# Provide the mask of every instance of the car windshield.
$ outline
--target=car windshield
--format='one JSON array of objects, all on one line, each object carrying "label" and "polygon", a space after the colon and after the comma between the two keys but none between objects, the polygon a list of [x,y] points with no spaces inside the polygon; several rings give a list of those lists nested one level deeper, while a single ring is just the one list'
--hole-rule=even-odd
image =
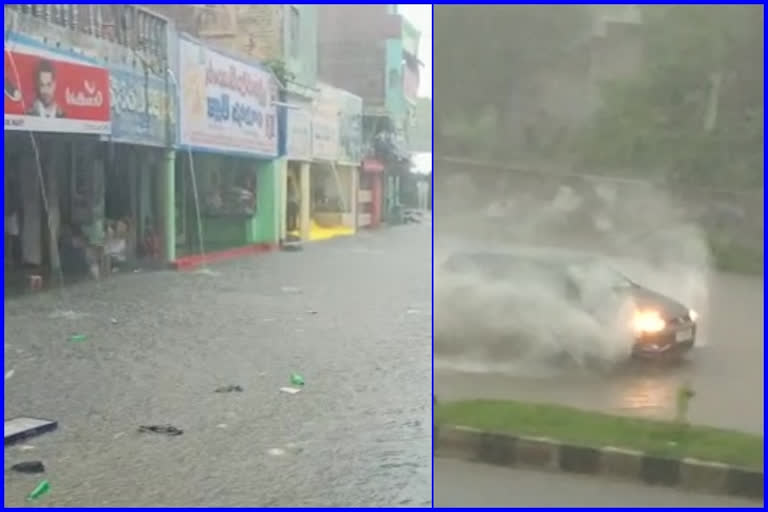
[{"label": "car windshield", "polygon": [[611,266],[602,262],[592,261],[588,262],[581,262],[568,265],[568,275],[583,285],[597,286],[607,289],[618,290],[622,290],[630,288],[634,286],[634,282]]}]

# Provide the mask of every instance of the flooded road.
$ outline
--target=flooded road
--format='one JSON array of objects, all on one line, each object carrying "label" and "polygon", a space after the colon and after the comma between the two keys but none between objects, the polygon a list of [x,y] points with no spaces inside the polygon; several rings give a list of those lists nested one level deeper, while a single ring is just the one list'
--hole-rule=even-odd
[{"label": "flooded road", "polygon": [[[5,450],[5,506],[25,506],[24,498],[38,480],[37,475],[19,475],[7,469],[21,460],[43,460],[52,491],[38,502],[46,506],[224,506],[429,506],[431,502],[431,462],[430,225],[398,227],[306,246],[304,252],[263,255],[210,267],[209,273],[147,273],[127,275],[45,294],[20,298],[5,304],[5,372],[14,371],[5,382],[5,418],[22,415],[56,419],[60,425],[57,431]],[[169,423],[185,431],[178,437],[136,432],[139,425]],[[280,391],[295,371],[307,381],[303,391],[292,395]],[[230,385],[242,386],[243,392],[214,393],[215,388]],[[69,341],[72,334],[85,334],[85,342]]]},{"label": "flooded road", "polygon": [[758,433],[763,433],[763,370],[763,279],[718,273],[711,281],[710,316],[704,326],[708,346],[696,349],[687,363],[680,367],[655,368],[646,366],[632,367],[610,375],[601,376],[581,371],[567,371],[512,362],[478,362],[437,360],[435,382],[438,395],[445,400],[480,398],[517,399],[562,404],[614,413],[672,419],[675,408],[675,397],[678,386],[689,380],[697,394],[691,403],[690,420],[697,423]]}]

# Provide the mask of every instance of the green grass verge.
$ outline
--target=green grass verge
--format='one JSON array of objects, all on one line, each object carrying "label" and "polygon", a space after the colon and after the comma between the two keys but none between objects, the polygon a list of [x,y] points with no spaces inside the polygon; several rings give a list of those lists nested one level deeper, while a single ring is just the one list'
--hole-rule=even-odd
[{"label": "green grass verge", "polygon": [[763,437],[739,432],[699,426],[682,427],[675,423],[617,416],[554,405],[535,404],[511,401],[497,401],[478,400],[437,404],[436,421],[438,425],[459,425],[497,433],[547,437],[565,442],[596,447],[609,446],[638,450],[656,455],[678,458],[687,457],[754,468],[763,468]]}]

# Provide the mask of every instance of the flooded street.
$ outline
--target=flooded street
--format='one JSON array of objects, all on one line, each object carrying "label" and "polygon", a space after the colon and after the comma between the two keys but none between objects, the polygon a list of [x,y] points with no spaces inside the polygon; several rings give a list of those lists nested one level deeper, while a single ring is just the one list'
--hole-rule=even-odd
[{"label": "flooded street", "polygon": [[[204,273],[138,273],[20,298],[5,303],[5,417],[32,416],[58,420],[58,431],[30,439],[26,444],[5,449],[5,506],[21,506],[39,478],[8,471],[9,466],[24,460],[43,460],[52,491],[38,502],[45,506],[223,506],[429,506],[431,502],[430,293],[430,225],[393,228],[306,246],[303,252],[268,254],[214,266]],[[185,432],[175,437],[136,431],[140,425],[172,424]],[[307,382],[299,394],[283,393],[294,371]],[[215,393],[216,387],[241,385],[243,392]],[[71,341],[75,334],[85,335],[85,341]]]},{"label": "flooded street", "polygon": [[435,385],[438,395],[446,400],[479,398],[527,400],[548,403],[555,403],[613,413],[666,419],[674,417],[677,388],[688,381],[697,393],[691,404],[690,419],[696,423],[762,434],[764,428],[763,413],[763,279],[718,273],[712,280],[710,311],[711,317],[705,320],[703,337],[708,340],[707,346],[696,349],[681,367],[640,365],[618,370],[609,375],[598,375],[586,371],[566,370],[509,361],[436,361]]}]

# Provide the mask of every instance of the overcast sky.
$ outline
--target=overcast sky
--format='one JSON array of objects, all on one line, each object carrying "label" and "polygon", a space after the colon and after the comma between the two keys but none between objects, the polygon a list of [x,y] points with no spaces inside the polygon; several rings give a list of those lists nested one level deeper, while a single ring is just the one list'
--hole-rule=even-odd
[{"label": "overcast sky", "polygon": [[410,5],[398,4],[398,10],[402,14],[421,31],[421,36],[419,52],[419,57],[424,64],[420,77],[420,82],[419,95],[423,97],[432,97],[432,5]]}]

